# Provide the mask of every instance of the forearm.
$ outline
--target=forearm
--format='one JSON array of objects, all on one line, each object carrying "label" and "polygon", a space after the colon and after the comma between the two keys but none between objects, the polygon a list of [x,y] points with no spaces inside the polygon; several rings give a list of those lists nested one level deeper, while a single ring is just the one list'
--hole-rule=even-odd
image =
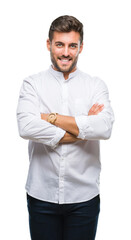
[{"label": "forearm", "polygon": [[[52,124],[55,125],[57,127],[58,127],[73,135],[77,137],[79,133],[79,129],[78,128],[74,117],[70,116],[66,116],[58,114],[57,113],[57,118],[55,122]],[[46,120],[44,121],[48,121],[48,118],[49,114],[41,113],[41,119]]]},{"label": "forearm", "polygon": [[[75,118],[71,116],[66,116],[58,114],[57,113],[57,117],[54,123],[53,124],[58,127],[66,131],[66,133],[62,139],[61,139],[59,143],[75,142],[81,140],[86,140],[88,139],[82,136],[84,135],[80,133],[82,132],[78,130],[82,128],[81,127],[80,125],[79,127],[78,120],[76,121],[77,118],[75,116]],[[103,110],[104,106],[105,105],[101,104],[99,105],[98,103],[93,105],[88,114],[88,116],[93,115],[97,115]],[[41,113],[41,119],[48,121],[49,114]],[[87,125],[86,122],[84,125],[88,126]],[[85,116],[84,117],[85,119]],[[87,116],[86,117],[87,119]],[[80,122],[81,124],[81,121]],[[83,126],[82,127],[83,129]]]},{"label": "forearm", "polygon": [[76,142],[80,140],[83,140],[81,139],[80,139],[74,136],[73,134],[66,132],[64,136],[60,141],[59,143],[63,143],[61,144],[66,143],[72,143]]},{"label": "forearm", "polygon": [[[74,133],[78,135],[78,131],[76,123],[73,117],[65,116],[57,114],[57,119],[54,124],[56,126],[66,131],[65,135],[61,139],[59,142],[60,144],[67,143],[72,143],[77,142],[83,139],[79,138],[73,134],[72,134],[73,132]],[[46,121],[47,121],[47,120],[49,116],[49,114],[45,114],[41,113],[41,119],[42,119]],[[74,128],[73,131],[72,130],[72,128]],[[71,134],[70,132],[69,131],[71,131],[72,132]],[[68,131],[66,130],[68,129]]]},{"label": "forearm", "polygon": [[65,131],[52,125],[45,121],[41,121],[40,117],[35,116],[31,116],[31,114],[24,113],[20,113],[20,111],[17,115],[19,133],[22,138],[47,145],[53,148],[55,148],[59,142],[62,137],[64,136],[65,132]]},{"label": "forearm", "polygon": [[72,134],[77,137],[79,133],[79,130],[76,123],[75,118],[71,116],[68,116],[60,115],[58,113],[57,118],[54,124],[54,125],[60,128],[61,128],[67,132]]}]

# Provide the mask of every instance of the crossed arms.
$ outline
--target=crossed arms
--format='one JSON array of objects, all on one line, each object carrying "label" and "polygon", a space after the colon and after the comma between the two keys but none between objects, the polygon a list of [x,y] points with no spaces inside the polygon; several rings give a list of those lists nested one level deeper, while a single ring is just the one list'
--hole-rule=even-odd
[{"label": "crossed arms", "polygon": [[[58,113],[57,118],[54,124],[54,125],[66,131],[65,135],[64,136],[60,141],[59,143],[72,143],[83,139],[78,138],[79,132],[79,130],[74,117],[61,115],[60,116]],[[103,109],[104,108],[104,104],[100,104],[96,103],[91,108],[88,113],[88,116],[95,115],[99,114]],[[41,113],[41,119],[47,121],[48,115],[50,114],[47,114]]]},{"label": "crossed arms", "polygon": [[98,102],[104,104],[97,105],[99,104],[94,104],[89,111],[87,115],[82,115],[73,117],[69,116],[57,115],[57,119],[54,125],[48,122],[47,123],[47,118],[48,114],[42,113],[41,115],[40,107],[40,103],[35,84],[34,80],[32,78],[28,78],[24,80],[20,93],[18,105],[17,110],[17,114],[18,128],[20,136],[25,139],[44,144],[53,148],[54,148],[60,143],[70,143],[75,142],[81,140],[96,140],[107,139],[110,137],[114,118],[112,110],[108,96],[108,91],[106,87],[103,82],[98,82],[99,87],[94,93],[94,97],[92,100],[92,104]]}]

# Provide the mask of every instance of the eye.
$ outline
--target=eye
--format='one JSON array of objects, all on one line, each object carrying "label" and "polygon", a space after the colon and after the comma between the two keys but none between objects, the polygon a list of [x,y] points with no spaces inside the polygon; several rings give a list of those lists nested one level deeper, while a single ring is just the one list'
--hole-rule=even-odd
[{"label": "eye", "polygon": [[70,48],[74,49],[77,48],[77,44],[72,44],[71,43]]},{"label": "eye", "polygon": [[58,47],[62,47],[64,45],[61,43],[57,43],[56,46]]}]

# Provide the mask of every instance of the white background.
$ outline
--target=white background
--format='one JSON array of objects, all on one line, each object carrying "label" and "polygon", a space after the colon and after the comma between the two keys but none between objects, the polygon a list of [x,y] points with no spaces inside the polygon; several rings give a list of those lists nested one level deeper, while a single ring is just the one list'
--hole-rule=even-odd
[{"label": "white background", "polygon": [[72,0],[61,1],[27,0],[4,0],[0,5],[0,109],[0,138],[1,142],[0,147],[0,219],[0,239],[5,240],[9,239],[18,240],[29,240],[28,217],[26,205],[25,190],[25,183],[28,170],[28,157],[27,142],[19,137],[18,132],[16,118],[16,110],[19,92],[23,79],[29,75],[39,72],[48,68],[50,64],[50,60],[49,53],[46,48],[46,41],[50,24],[56,17],[65,14],[73,15],[83,22],[84,26],[84,49],[80,56],[78,67],[93,76],[97,76],[103,79],[106,83],[109,89],[111,102],[115,115],[115,122],[111,139],[107,141],[101,141],[101,159],[102,163],[101,182],[101,211],[96,240],[122,240],[131,239],[131,178],[130,174],[131,170],[130,137],[130,128],[131,118],[130,111],[131,89],[130,85],[131,77],[131,12],[130,1],[126,0],[85,0],[78,1]]}]

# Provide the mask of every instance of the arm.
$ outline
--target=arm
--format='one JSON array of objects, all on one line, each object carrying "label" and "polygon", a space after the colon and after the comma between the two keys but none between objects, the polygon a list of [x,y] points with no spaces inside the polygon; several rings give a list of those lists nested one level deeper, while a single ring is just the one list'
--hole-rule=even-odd
[{"label": "arm", "polygon": [[[57,113],[57,118],[54,124],[56,126],[66,131],[66,132],[70,133],[75,136],[78,136],[79,132],[79,130],[76,123],[75,118],[71,116],[66,116],[58,114]],[[50,114],[45,114],[41,113],[41,117],[42,119],[47,121],[47,119],[49,115]]]},{"label": "arm", "polygon": [[[59,143],[71,143],[76,142],[83,139],[79,138],[77,138],[79,131],[79,130],[76,124],[75,119],[74,117],[66,116],[57,114],[57,119],[54,124],[59,127],[64,129],[66,132],[64,136],[60,141]],[[99,113],[103,110],[104,106],[103,104],[100,105],[97,103],[92,106],[92,107],[89,111],[88,116],[100,114]],[[41,119],[47,121],[49,114],[45,114],[41,113]]]},{"label": "arm", "polygon": [[[77,137],[74,135],[70,133],[66,132],[64,136],[60,141],[59,143],[71,143],[76,142],[80,140],[82,140],[82,139]],[[96,103],[96,105],[95,103],[89,111],[88,116],[95,115],[99,114],[104,108],[104,105],[102,104],[100,105]],[[79,130],[76,124],[75,119],[72,121],[72,126],[74,122],[74,126],[75,125],[74,127],[76,127],[77,130],[79,131]],[[64,120],[65,122],[66,120],[66,117],[64,116],[62,116]],[[66,128],[66,122],[64,124]],[[70,118],[69,116],[71,122],[72,117]],[[83,141],[87,141],[86,139]],[[67,123],[69,123],[68,121]],[[72,131],[72,128],[71,129]]]},{"label": "arm", "polygon": [[51,147],[54,148],[56,147],[60,140],[65,134],[65,131],[41,119],[39,101],[39,97],[38,97],[36,88],[35,84],[35,80],[30,77],[24,80],[20,93],[18,105],[17,110],[17,115],[18,127],[19,133],[22,138],[42,143]]},{"label": "arm", "polygon": [[77,137],[79,133],[79,130],[76,123],[75,118],[71,116],[68,116],[60,115],[58,113],[57,118],[54,124],[54,125],[63,129],[67,132],[68,132],[72,134]]},{"label": "arm", "polygon": [[79,129],[79,133],[78,137],[83,139],[92,140],[109,139],[111,135],[112,128],[114,120],[114,116],[113,111],[110,104],[109,95],[107,87],[103,81],[97,78],[95,78],[94,81],[94,90],[92,96],[92,102],[99,102],[100,104],[102,103],[104,104],[104,108],[100,113],[96,115],[80,116],[76,116],[75,118],[77,125]]},{"label": "arm", "polygon": [[[59,127],[72,134],[77,137],[78,137],[79,133],[79,129],[76,123],[75,117],[69,116],[57,115],[57,118],[54,124],[55,124],[55,126]],[[92,106],[92,107],[89,111],[88,116],[94,115],[98,115],[104,108],[104,104],[100,104],[100,105],[97,103]]]},{"label": "arm", "polygon": [[59,143],[61,144],[62,142],[62,144],[65,143],[73,143],[81,140],[83,139],[80,139],[74,136],[73,134],[66,132],[64,136],[60,141]]},{"label": "arm", "polygon": [[59,115],[57,117],[57,121],[56,119],[55,125],[74,135],[75,136],[80,139],[87,140],[94,140],[107,139],[110,137],[113,124],[114,120],[114,115],[112,109],[110,105],[109,96],[108,90],[104,82],[99,79],[96,79],[93,96],[92,102],[96,103],[97,102],[101,103],[100,104],[100,105],[96,104],[95,103],[89,111],[88,116],[82,116],[84,115],[74,117]]}]

